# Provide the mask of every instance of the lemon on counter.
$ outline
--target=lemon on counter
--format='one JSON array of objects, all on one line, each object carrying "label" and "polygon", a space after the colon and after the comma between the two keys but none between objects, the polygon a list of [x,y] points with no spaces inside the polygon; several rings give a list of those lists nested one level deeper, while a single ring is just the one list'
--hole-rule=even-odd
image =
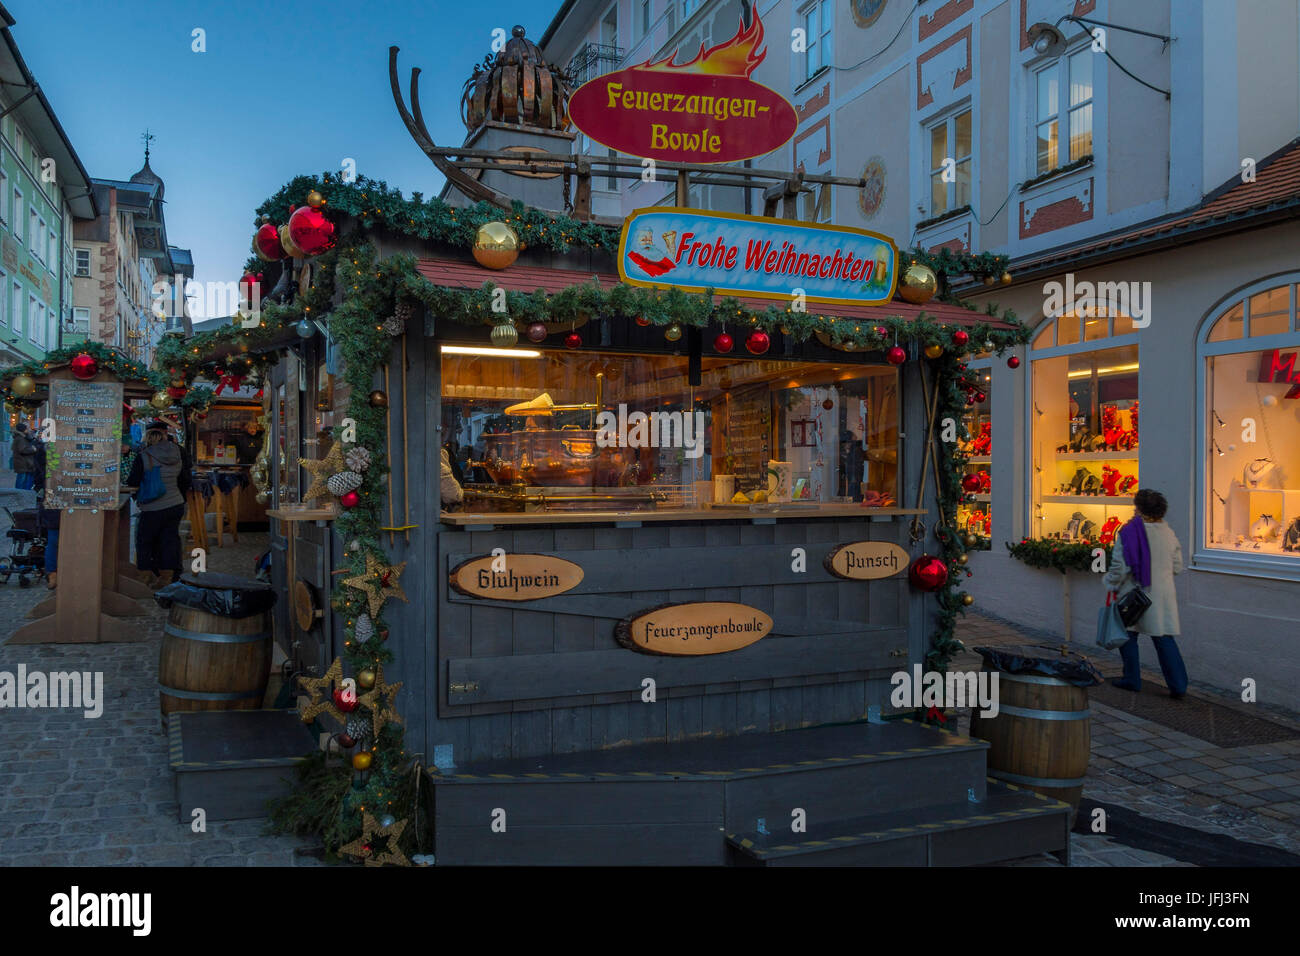
[{"label": "lemon on counter", "polygon": [[768,500],[768,493],[766,489],[755,490],[752,496],[752,500],[754,503],[765,502]]},{"label": "lemon on counter", "polygon": [[751,499],[742,491],[737,491],[731,499],[732,503],[741,504],[746,504],[751,503]]}]

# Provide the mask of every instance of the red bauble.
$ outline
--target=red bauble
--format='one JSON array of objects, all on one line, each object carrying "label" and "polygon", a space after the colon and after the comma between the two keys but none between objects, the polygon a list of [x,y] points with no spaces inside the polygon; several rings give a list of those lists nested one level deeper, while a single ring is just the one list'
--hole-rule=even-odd
[{"label": "red bauble", "polygon": [[270,223],[265,223],[258,229],[254,239],[254,248],[258,256],[265,261],[273,261],[285,258],[285,253],[280,242],[277,226]]},{"label": "red bauble", "polygon": [[750,354],[761,355],[766,353],[770,347],[770,338],[768,334],[760,330],[755,330],[747,337],[745,345]]},{"label": "red bauble", "polygon": [[651,320],[643,316],[637,316],[635,320],[636,325],[640,327],[647,327],[652,324]]},{"label": "red bauble", "polygon": [[987,395],[983,392],[976,392],[974,395],[975,402],[978,404],[984,403],[987,399]]},{"label": "red bauble", "polygon": [[982,483],[978,474],[974,473],[967,473],[961,480],[961,485],[964,491],[970,493],[977,493],[980,489]]},{"label": "red bauble", "polygon": [[909,578],[912,584],[920,590],[931,592],[941,589],[948,578],[948,569],[945,563],[938,558],[927,555],[923,555],[912,563],[909,569]]},{"label": "red bauble", "polygon": [[1007,366],[1012,369],[1018,368],[1022,361],[1016,356],[1012,356],[1007,359]]},{"label": "red bauble", "polygon": [[526,331],[527,338],[534,343],[539,343],[545,340],[548,333],[545,324],[540,322],[536,322],[529,325]]},{"label": "red bauble", "polygon": [[714,340],[713,347],[717,352],[724,353],[730,353],[734,347],[734,341],[733,337],[722,331]]},{"label": "red bauble", "polygon": [[823,400],[822,406],[825,410],[829,411],[834,408],[834,402],[830,398]]},{"label": "red bauble", "polygon": [[873,330],[876,336],[883,338],[887,335],[887,331],[884,327],[876,326]]},{"label": "red bauble", "polygon": [[341,505],[346,508],[353,508],[360,504],[360,495],[354,490],[344,493],[339,499]]},{"label": "red bauble", "polygon": [[71,360],[70,367],[72,373],[77,379],[85,381],[94,378],[99,372],[97,360],[92,356],[86,353],[80,353]]},{"label": "red bauble", "polygon": [[245,302],[251,302],[255,290],[260,299],[260,287],[262,280],[262,274],[245,273],[241,278],[239,285],[241,298]]},{"label": "red bauble", "polygon": [[565,347],[569,349],[578,349],[582,344],[582,336],[574,331],[565,336],[564,343]]},{"label": "red bauble", "polygon": [[187,392],[187,388],[180,386],[169,386],[166,390],[170,398],[177,399],[182,399]]},{"label": "red bauble", "polygon": [[892,365],[899,366],[905,363],[907,359],[907,354],[906,350],[899,346],[895,345],[886,351],[886,361]]},{"label": "red bauble", "polygon": [[338,736],[338,741],[341,746],[346,749],[349,749],[356,745],[356,739],[347,733],[343,733]]},{"label": "red bauble", "polygon": [[308,256],[314,256],[329,250],[334,244],[335,227],[321,211],[308,206],[304,206],[295,211],[290,217],[288,225],[290,238]]},{"label": "red bauble", "polygon": [[333,700],[337,708],[344,713],[348,713],[356,709],[357,705],[357,698],[355,690],[340,688],[333,691]]},{"label": "red bauble", "polygon": [[961,347],[966,346],[969,340],[969,335],[966,331],[958,329],[954,332],[952,338],[954,345]]}]

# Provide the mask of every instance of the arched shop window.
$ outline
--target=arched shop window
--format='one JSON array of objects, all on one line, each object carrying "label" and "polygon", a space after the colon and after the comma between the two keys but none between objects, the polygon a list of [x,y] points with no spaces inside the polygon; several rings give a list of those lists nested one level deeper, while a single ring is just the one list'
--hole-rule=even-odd
[{"label": "arched shop window", "polygon": [[1046,320],[1035,334],[1029,353],[1032,379],[1029,452],[1031,500],[1030,522],[1031,536],[1109,543],[1132,511],[1132,493],[1138,488],[1139,444],[1139,341],[1130,316],[1093,311],[1071,312]]},{"label": "arched shop window", "polygon": [[1199,563],[1300,578],[1300,322],[1297,315],[1299,273],[1260,282],[1232,295],[1206,322],[1198,342],[1202,400],[1201,460],[1205,463],[1200,497]]},{"label": "arched shop window", "polygon": [[[976,476],[972,481],[974,502],[961,504],[958,508],[958,525],[961,530],[975,535],[982,549],[989,549],[991,538],[991,408],[991,358],[988,353],[981,353],[968,363],[968,377],[976,383],[976,389],[968,403],[962,419],[969,437],[960,443],[958,448],[968,456],[962,468],[963,476]],[[978,400],[981,394],[984,401]]]}]

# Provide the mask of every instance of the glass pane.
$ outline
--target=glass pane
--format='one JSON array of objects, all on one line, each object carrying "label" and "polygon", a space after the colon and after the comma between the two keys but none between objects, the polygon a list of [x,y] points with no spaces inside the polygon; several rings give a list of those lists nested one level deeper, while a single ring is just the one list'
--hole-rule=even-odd
[{"label": "glass pane", "polygon": [[1109,322],[1109,317],[1104,315],[1099,316],[1084,318],[1084,341],[1090,341],[1106,338],[1108,334]]},{"label": "glass pane", "polygon": [[964,157],[968,157],[971,153],[971,111],[965,111],[957,116],[955,120],[955,140],[956,144],[955,157],[959,159]]},{"label": "glass pane", "polygon": [[931,129],[930,168],[933,170],[941,167],[945,158],[949,156],[947,145],[947,124],[941,124]]},{"label": "glass pane", "polygon": [[1290,331],[1290,317],[1289,312],[1274,313],[1258,315],[1252,310],[1250,320],[1250,335],[1254,337],[1286,333]]},{"label": "glass pane", "polygon": [[1128,315],[1120,314],[1113,317],[1113,335],[1117,336],[1131,333],[1135,331],[1132,318]]},{"label": "glass pane", "polygon": [[948,184],[943,182],[940,173],[933,173],[931,177],[931,215],[939,215],[948,210],[947,202]]},{"label": "glass pane", "polygon": [[1059,111],[1058,98],[1058,85],[1057,72],[1055,68],[1050,68],[1037,73],[1037,120],[1042,121],[1055,117]]},{"label": "glass pane", "polygon": [[699,386],[691,386],[687,357],[681,356],[480,349],[477,354],[442,353],[443,443],[463,480],[467,510],[655,510],[690,507],[714,501],[714,475],[730,476],[729,502],[737,491],[751,500],[766,500],[771,462],[787,465],[785,490],[791,499],[830,503],[838,499],[876,503],[897,499],[898,374],[895,368],[704,357]]},{"label": "glass pane", "polygon": [[1243,306],[1238,304],[1216,321],[1211,330],[1208,340],[1212,342],[1227,341],[1240,338],[1244,336]]},{"label": "glass pane", "polygon": [[1282,312],[1289,312],[1289,286],[1281,286],[1255,295],[1250,297],[1250,312],[1253,326],[1255,318],[1263,313]]},{"label": "glass pane", "polygon": [[1055,321],[1048,320],[1034,338],[1032,348],[1036,350],[1038,349],[1051,348],[1054,344],[1054,337]]},{"label": "glass pane", "polygon": [[1092,98],[1092,69],[1093,55],[1090,48],[1086,48],[1070,56],[1070,105],[1075,106]]},{"label": "glass pane", "polygon": [[1079,344],[1080,340],[1080,319],[1075,313],[1069,313],[1060,317],[1058,323],[1057,345]]},{"label": "glass pane", "polygon": [[[1274,367],[1272,382],[1261,382],[1260,351],[1207,358],[1206,381],[1209,407],[1204,416],[1209,482],[1204,494],[1207,547],[1300,560],[1300,552],[1294,549],[1300,526],[1296,502],[1295,476],[1300,474],[1300,423],[1290,401],[1281,400],[1291,386],[1282,380],[1288,373]],[[1240,441],[1239,423],[1246,417],[1258,422],[1258,441],[1251,443]]]},{"label": "glass pane", "polygon": [[969,204],[971,199],[971,161],[967,159],[958,163],[956,170],[956,183],[954,209]]},{"label": "glass pane", "polygon": [[1092,154],[1092,104],[1090,103],[1082,107],[1071,111],[1069,115],[1070,133],[1070,141],[1069,145],[1070,153],[1069,160],[1072,162]]},{"label": "glass pane", "polygon": [[1058,166],[1058,122],[1054,120],[1048,123],[1042,124],[1037,128],[1037,154],[1036,171],[1040,174],[1050,171]]}]

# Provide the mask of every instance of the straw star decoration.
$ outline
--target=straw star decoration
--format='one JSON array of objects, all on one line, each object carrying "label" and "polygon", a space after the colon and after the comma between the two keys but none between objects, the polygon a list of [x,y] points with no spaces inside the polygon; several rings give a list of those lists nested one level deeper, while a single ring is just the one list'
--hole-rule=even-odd
[{"label": "straw star decoration", "polygon": [[300,708],[300,718],[305,723],[309,723],[320,714],[325,713],[342,723],[346,723],[346,715],[338,708],[333,699],[333,687],[342,683],[342,658],[336,658],[324,675],[319,678],[300,676],[297,683],[309,694],[309,702]]},{"label": "straw star decoration", "polygon": [[358,699],[360,704],[371,711],[374,737],[378,739],[382,727],[387,723],[402,724],[402,719],[394,706],[395,698],[403,683],[385,684],[382,665],[376,665],[376,678],[373,687]]},{"label": "straw star decoration", "polygon": [[365,572],[345,579],[343,584],[365,593],[371,618],[377,618],[385,602],[390,598],[396,598],[404,601],[408,600],[398,581],[404,570],[406,562],[395,565],[384,565],[371,554],[367,554],[365,560]]},{"label": "straw star decoration", "polygon": [[[340,847],[339,853],[363,859],[366,866],[381,866],[387,864],[406,866],[411,864],[399,848],[398,841],[408,821],[403,819],[384,827],[369,813],[363,813],[363,834],[352,842]],[[387,839],[387,849],[381,853],[376,854],[374,844],[377,837]]]},{"label": "straw star decoration", "polygon": [[322,497],[333,497],[327,483],[330,477],[346,470],[342,442],[335,441],[329,452],[324,459],[316,460],[299,458],[297,463],[311,474],[311,485],[303,495],[303,502],[309,502]]}]

